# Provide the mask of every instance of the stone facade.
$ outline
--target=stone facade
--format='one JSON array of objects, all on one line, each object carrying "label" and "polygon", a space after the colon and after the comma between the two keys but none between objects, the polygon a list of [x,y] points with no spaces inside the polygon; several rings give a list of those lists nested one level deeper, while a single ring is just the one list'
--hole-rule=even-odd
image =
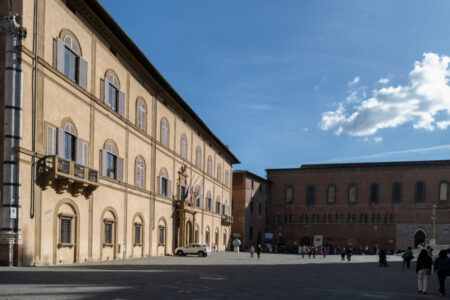
[{"label": "stone facade", "polygon": [[247,249],[253,245],[256,249],[257,244],[261,244],[265,241],[266,223],[266,213],[268,206],[268,183],[265,179],[247,171],[233,171],[232,213],[233,217],[232,233],[240,233],[242,240],[242,248]]},{"label": "stone facade", "polygon": [[[211,131],[169,84],[97,1],[74,1],[68,0],[24,1],[11,1],[20,8],[21,25],[29,31],[20,48],[23,77],[23,99],[22,146],[15,149],[21,177],[18,229],[20,233],[15,242],[21,250],[15,258],[15,264],[34,265],[45,265],[173,254],[174,248],[192,241],[214,245],[219,252],[226,249],[231,229],[232,164],[239,162],[230,151]],[[7,244],[0,246],[0,262],[8,265]],[[0,1],[2,6],[9,1]]]},{"label": "stone facade", "polygon": [[448,187],[450,180],[450,161],[421,161],[417,162],[367,163],[315,165],[306,165],[293,169],[267,169],[267,180],[271,182],[270,193],[269,228],[274,234],[274,247],[293,251],[299,244],[312,244],[314,235],[322,235],[324,243],[339,247],[350,245],[357,247],[385,247],[390,249],[399,248],[403,249],[408,246],[415,246],[419,240],[430,242],[433,208],[435,204],[436,242],[448,244],[448,233],[450,221],[450,206]]}]

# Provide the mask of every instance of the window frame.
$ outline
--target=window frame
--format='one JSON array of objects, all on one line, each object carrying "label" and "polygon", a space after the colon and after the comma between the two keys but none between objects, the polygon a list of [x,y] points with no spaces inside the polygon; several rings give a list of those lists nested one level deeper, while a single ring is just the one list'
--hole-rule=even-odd
[{"label": "window frame", "polygon": [[[329,204],[335,204],[336,202],[336,185],[334,184],[328,184],[327,187],[327,196],[326,203]],[[332,201],[330,201],[330,189],[333,188],[334,188],[333,197]]]},{"label": "window frame", "polygon": [[[417,203],[422,203],[426,202],[426,184],[424,181],[420,180],[415,183],[414,196],[414,202]],[[419,191],[421,185],[422,187],[422,193],[419,194]]]},{"label": "window frame", "polygon": [[[377,183],[375,182],[370,184],[369,197],[369,203],[372,204],[379,204],[380,202],[380,185]],[[374,190],[374,186],[376,189],[376,199],[374,199],[374,193],[373,195]]]},{"label": "window frame", "polygon": [[[60,215],[59,218],[59,245],[64,246],[69,246],[73,245],[73,232],[72,232],[74,219],[75,219],[74,216],[64,215]],[[63,223],[67,224],[66,221],[70,222],[69,223],[69,227],[66,231],[67,227],[63,232]],[[65,232],[69,234],[68,235],[68,241],[65,239],[67,235],[64,234]]]},{"label": "window frame", "polygon": [[[445,202],[449,200],[449,182],[445,180],[441,180],[443,181],[440,181],[439,185],[438,196],[439,197],[438,200],[440,202]],[[446,199],[441,199],[441,186],[444,184],[446,184]]]},{"label": "window frame", "polygon": [[185,134],[182,134],[180,140],[180,156],[184,159],[186,160],[187,158],[187,149],[188,147],[187,142],[187,138]]},{"label": "window frame", "polygon": [[294,196],[294,189],[293,185],[289,184],[285,186],[285,196],[284,203],[287,204],[293,204]]},{"label": "window frame", "polygon": [[[402,188],[402,184],[399,182],[394,182],[392,185],[392,203],[401,203],[402,201],[403,193]],[[398,188],[398,195],[398,199],[396,196],[396,188]]]},{"label": "window frame", "polygon": [[314,205],[315,203],[315,185],[311,184],[308,184],[306,187],[305,193],[306,203],[308,205]]},{"label": "window frame", "polygon": [[[358,201],[357,197],[358,195],[358,189],[357,184],[353,183],[348,185],[348,200],[347,202],[352,205],[356,204]],[[354,187],[354,199],[352,202],[351,192]]]},{"label": "window frame", "polygon": [[[103,231],[104,237],[104,245],[114,245],[115,242],[114,239],[115,221],[113,220],[104,220],[104,233]],[[108,232],[108,227],[110,227],[110,229]]]},{"label": "window frame", "polygon": [[[141,223],[134,223],[134,245],[142,245],[142,231],[143,227]],[[139,229],[139,236],[138,234],[137,229]],[[138,240],[137,238],[138,237]]]}]

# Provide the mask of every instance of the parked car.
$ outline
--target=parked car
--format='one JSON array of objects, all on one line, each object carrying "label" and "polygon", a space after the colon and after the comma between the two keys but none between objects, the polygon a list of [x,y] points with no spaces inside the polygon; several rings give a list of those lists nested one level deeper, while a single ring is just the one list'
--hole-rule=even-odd
[{"label": "parked car", "polygon": [[205,257],[211,253],[209,247],[206,245],[191,243],[186,246],[182,247],[179,247],[175,249],[175,254],[179,256],[192,255],[197,255],[200,257]]}]

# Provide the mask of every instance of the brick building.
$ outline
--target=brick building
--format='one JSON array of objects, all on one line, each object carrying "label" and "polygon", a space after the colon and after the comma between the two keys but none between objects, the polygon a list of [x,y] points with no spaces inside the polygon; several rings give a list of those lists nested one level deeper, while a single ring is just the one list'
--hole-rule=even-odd
[{"label": "brick building", "polygon": [[233,171],[232,211],[233,219],[232,232],[241,234],[242,248],[247,249],[252,245],[256,248],[257,244],[263,243],[266,230],[266,222],[268,198],[268,182],[263,178],[247,171]]},{"label": "brick building", "polygon": [[[439,161],[395,162],[304,165],[299,168],[285,169],[267,169],[267,180],[271,181],[270,192],[269,228],[274,234],[274,246],[286,249],[294,249],[300,244],[312,245],[313,235],[322,235],[324,243],[339,247],[350,245],[357,247],[373,246],[404,249],[408,246],[415,246],[422,241],[431,242],[435,232],[435,244],[446,245],[450,244],[450,207],[449,202],[450,160]],[[432,220],[433,210],[435,210],[435,229]]]}]

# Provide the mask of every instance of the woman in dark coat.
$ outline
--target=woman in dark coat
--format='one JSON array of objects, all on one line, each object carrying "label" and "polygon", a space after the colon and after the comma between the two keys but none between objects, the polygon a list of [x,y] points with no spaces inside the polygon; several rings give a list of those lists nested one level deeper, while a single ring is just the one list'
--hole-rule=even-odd
[{"label": "woman in dark coat", "polygon": [[439,256],[435,259],[434,264],[434,269],[435,273],[437,273],[440,286],[439,291],[440,295],[443,296],[446,294],[445,285],[445,280],[448,275],[449,275],[450,271],[450,260],[447,256],[446,250],[442,250],[439,252]]},{"label": "woman in dark coat", "polygon": [[421,294],[427,294],[427,287],[429,275],[431,274],[431,270],[433,262],[432,258],[428,254],[427,250],[423,249],[422,249],[418,257],[416,264],[416,272],[418,275],[418,293]]},{"label": "woman in dark coat", "polygon": [[257,253],[258,261],[260,259],[260,255],[262,251],[262,249],[261,244],[258,244],[257,249]]}]

